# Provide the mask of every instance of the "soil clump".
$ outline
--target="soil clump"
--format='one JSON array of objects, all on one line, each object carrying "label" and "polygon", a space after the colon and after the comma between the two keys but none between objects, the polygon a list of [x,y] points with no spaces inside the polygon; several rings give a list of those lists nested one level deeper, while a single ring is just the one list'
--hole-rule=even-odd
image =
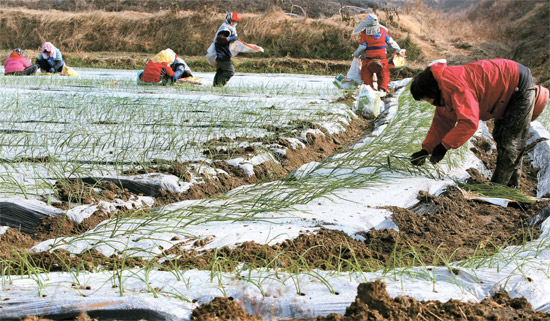
[{"label": "soil clump", "polygon": [[246,313],[240,304],[236,302],[230,297],[218,297],[208,303],[203,304],[193,310],[191,318],[192,321],[222,321],[226,320],[241,321],[262,321],[262,318]]},{"label": "soil clump", "polygon": [[326,317],[319,317],[309,320],[322,321],[339,321],[374,320],[378,321],[389,320],[419,320],[427,321],[454,320],[544,320],[550,319],[550,314],[538,311],[534,311],[530,303],[524,298],[510,298],[507,292],[503,291],[496,292],[492,298],[487,298],[478,303],[472,303],[450,300],[444,303],[437,301],[419,301],[407,296],[399,296],[392,299],[386,290],[385,284],[381,281],[377,281],[359,284],[358,293],[355,300],[346,310],[345,315],[331,314]]}]

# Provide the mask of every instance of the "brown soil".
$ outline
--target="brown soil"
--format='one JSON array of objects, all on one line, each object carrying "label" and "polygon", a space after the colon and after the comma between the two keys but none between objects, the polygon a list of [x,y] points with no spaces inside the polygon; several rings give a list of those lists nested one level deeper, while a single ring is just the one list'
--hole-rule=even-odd
[{"label": "brown soil", "polygon": [[437,301],[419,301],[407,296],[390,297],[386,290],[385,285],[382,281],[378,280],[373,282],[359,284],[357,298],[346,310],[345,315],[331,314],[326,317],[318,317],[310,320],[321,321],[344,321],[367,320],[377,321],[390,320],[407,320],[430,321],[453,320],[550,320],[550,314],[542,312],[536,312],[525,298],[511,298],[505,291],[500,291],[494,294],[492,298],[485,299],[478,303],[469,303],[453,300],[444,303]]},{"label": "brown soil", "polygon": [[[355,142],[373,129],[374,122],[361,118],[353,120],[346,131],[335,135],[329,135],[327,131],[322,135],[314,135],[308,134],[306,148],[292,149],[291,143],[277,135],[273,138],[265,138],[262,143],[277,143],[287,148],[287,154],[280,159],[278,163],[264,163],[254,167],[254,175],[248,176],[241,168],[232,166],[221,160],[215,160],[214,165],[230,175],[219,175],[215,177],[209,177],[205,174],[201,174],[205,183],[192,185],[190,189],[184,193],[176,194],[166,191],[161,191],[160,196],[156,198],[156,205],[159,206],[183,200],[199,199],[221,194],[239,186],[280,179],[284,177],[293,170],[305,163],[324,159]],[[229,156],[244,155],[248,156],[255,152],[257,147],[251,146],[246,148],[221,151],[215,147],[231,141],[226,138],[209,142],[204,153],[216,159],[223,159]],[[317,128],[312,124],[305,124],[290,124],[295,127],[306,128]],[[278,129],[272,128],[276,133]]]},{"label": "brown soil", "polygon": [[[541,232],[537,229],[529,229],[523,226],[529,218],[538,214],[542,208],[549,206],[550,202],[539,202],[532,205],[525,205],[521,208],[503,207],[473,200],[466,199],[461,190],[455,187],[449,187],[443,195],[434,196],[424,192],[419,193],[419,203],[410,209],[395,207],[388,207],[393,213],[393,220],[399,228],[399,232],[391,230],[383,231],[374,231],[366,234],[367,242],[374,249],[380,247],[387,251],[388,247],[397,247],[404,251],[405,257],[397,258],[408,262],[415,259],[415,252],[425,263],[438,264],[440,256],[451,259],[451,261],[464,259],[476,255],[486,255],[506,244],[521,244],[527,240],[538,237]],[[383,238],[382,243],[377,237]]]},{"label": "brown soil", "polygon": [[128,190],[122,189],[112,182],[108,181],[97,182],[93,184],[84,182],[78,179],[70,179],[62,182],[58,181],[55,186],[58,192],[58,198],[64,203],[58,204],[53,204],[65,209],[69,209],[69,203],[76,203],[87,204],[96,203],[102,200],[111,201],[117,198],[125,201],[129,200],[132,195]]},{"label": "brown soil", "polygon": [[[308,143],[304,149],[293,150],[289,142],[281,138],[277,138],[278,143],[288,148],[287,154],[277,163],[264,163],[254,167],[254,175],[249,177],[241,168],[228,165],[225,161],[215,161],[214,165],[230,174],[211,177],[206,174],[201,174],[204,183],[194,185],[184,193],[178,194],[162,191],[156,199],[155,207],[183,200],[200,199],[226,192],[241,185],[280,179],[284,177],[293,170],[306,162],[322,160],[355,142],[373,129],[373,122],[360,118],[352,121],[345,132],[335,135],[330,135],[325,132],[325,136],[308,135]],[[78,225],[72,222],[64,216],[47,218],[37,227],[32,235],[26,236],[14,229],[9,229],[10,233],[2,236],[3,241],[0,247],[0,256],[4,257],[15,249],[21,251],[29,248],[42,241],[56,237],[78,235],[93,228],[103,221],[110,218],[114,215],[123,215],[131,211],[120,211],[108,214],[103,211],[99,210]],[[87,204],[96,203],[101,200],[109,201],[117,198],[128,200],[133,194],[111,182],[104,181],[92,184],[75,179],[55,183],[61,202],[52,204],[66,210],[74,202]],[[149,172],[164,172],[176,175],[190,181],[190,174],[186,164],[176,163],[169,163],[157,159],[158,166],[133,172],[133,174]],[[305,128],[313,124],[305,123],[296,123],[291,126]],[[29,239],[29,242],[21,242],[20,239]]]},{"label": "brown soil", "polygon": [[218,297],[208,303],[203,304],[193,310],[191,318],[192,321],[223,321],[227,320],[238,321],[260,321],[264,319],[254,316],[246,313],[238,302],[233,301],[231,297],[227,298],[223,297]]},{"label": "brown soil", "polygon": [[[538,214],[542,208],[550,205],[549,201],[541,201],[531,204],[506,208],[465,198],[462,191],[455,187],[450,187],[441,196],[434,196],[422,191],[418,196],[419,203],[411,208],[388,207],[393,213],[394,221],[400,230],[383,230],[364,232],[365,242],[360,242],[339,231],[323,229],[314,234],[301,234],[298,238],[271,246],[248,242],[239,245],[232,249],[226,248],[205,251],[185,250],[176,245],[165,251],[165,254],[178,254],[177,259],[166,260],[162,265],[201,269],[209,268],[216,256],[228,259],[219,262],[229,262],[221,269],[232,270],[240,261],[256,266],[287,267],[301,260],[305,267],[324,269],[353,269],[349,264],[360,264],[362,268],[374,270],[387,264],[418,264],[419,259],[428,264],[441,264],[441,257],[451,261],[459,260],[475,255],[486,255],[506,244],[519,244],[540,234],[538,228],[526,228],[524,223],[530,218]],[[343,145],[335,143],[336,137],[319,137],[311,136],[308,151],[291,150],[282,162],[283,166],[265,164],[257,168],[254,176],[248,177],[239,169],[221,161],[217,165],[228,172],[231,176],[222,175],[216,179],[205,177],[209,183],[197,185],[187,193],[186,198],[198,198],[228,190],[242,184],[287,174],[292,169],[306,161],[321,159]],[[15,248],[22,250],[37,241],[54,237],[59,234],[68,235],[79,234],[108,217],[100,211],[79,226],[65,219],[57,218],[46,220],[31,238],[13,230],[1,237],[3,248],[2,252],[4,257]],[[474,152],[485,161],[489,168],[494,168],[494,155],[488,142],[477,139]],[[534,185],[536,177],[527,163],[523,186]],[[86,259],[91,265],[99,265],[111,260],[98,255],[94,260]],[[346,141],[361,133],[357,126],[345,137]],[[472,170],[472,180],[482,181],[487,178]],[[193,246],[203,247],[209,240],[198,240]],[[77,265],[82,255],[77,255],[74,261]],[[41,260],[40,256],[46,254],[35,254],[37,262]],[[137,261],[131,264],[143,265]]]}]

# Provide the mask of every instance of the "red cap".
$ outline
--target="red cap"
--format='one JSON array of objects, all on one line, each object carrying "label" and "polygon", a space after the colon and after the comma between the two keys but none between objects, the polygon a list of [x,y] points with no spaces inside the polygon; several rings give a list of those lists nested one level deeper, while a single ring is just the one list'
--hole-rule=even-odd
[{"label": "red cap", "polygon": [[238,17],[237,12],[231,12],[231,20],[237,22],[241,22],[242,20],[242,19]]}]

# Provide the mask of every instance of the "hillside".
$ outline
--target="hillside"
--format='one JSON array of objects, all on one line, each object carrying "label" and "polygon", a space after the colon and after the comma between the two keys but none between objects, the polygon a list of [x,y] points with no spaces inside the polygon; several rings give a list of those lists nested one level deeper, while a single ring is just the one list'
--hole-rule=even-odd
[{"label": "hillside", "polygon": [[[123,51],[154,53],[168,46],[183,56],[203,56],[217,29],[224,19],[224,14],[213,14],[202,11],[189,11],[148,13],[127,11],[123,12],[110,12],[96,11],[72,13],[63,13],[53,10],[47,11],[0,8],[0,27],[7,36],[0,39],[0,48],[8,50],[17,47],[37,50],[43,41],[51,41],[64,51],[74,52]],[[278,8],[262,14],[242,13],[243,22],[238,25],[240,39],[263,46],[265,51],[262,57],[285,57],[334,60],[349,60],[359,41],[359,35],[353,35],[352,31],[366,15],[357,15],[345,18],[338,16],[322,19],[306,19],[289,16]],[[402,47],[407,48],[410,61],[424,64],[432,59],[441,58],[443,52],[454,55],[456,60],[462,61],[470,52],[469,48],[455,48],[453,44],[468,41],[467,35],[474,28],[455,19],[435,33],[430,30],[446,16],[422,6],[405,8],[403,12],[393,11],[383,11],[377,12],[382,23],[388,27],[391,34]],[[450,32],[454,29],[461,32]],[[418,9],[423,13],[418,15]]]},{"label": "hillside", "polygon": [[[269,10],[275,5],[281,7],[285,12],[303,15],[304,13],[309,17],[313,18],[324,17],[329,17],[340,14],[343,7],[350,6],[352,13],[359,12],[369,8],[377,9],[390,8],[399,8],[419,2],[421,0],[389,0],[384,2],[372,0],[341,0],[337,1],[309,0],[255,0],[251,1],[241,0],[227,0],[222,2],[214,0],[120,0],[116,1],[96,0],[16,0],[0,0],[0,7],[17,7],[29,9],[44,10],[54,9],[64,11],[87,11],[100,10],[112,12],[129,11],[134,11],[154,13],[165,10],[195,10],[199,8],[211,13],[222,13],[228,11],[233,11],[257,13],[264,13]],[[423,0],[424,3],[430,7],[445,11],[463,9],[478,2],[479,0],[460,1],[452,0]]]}]

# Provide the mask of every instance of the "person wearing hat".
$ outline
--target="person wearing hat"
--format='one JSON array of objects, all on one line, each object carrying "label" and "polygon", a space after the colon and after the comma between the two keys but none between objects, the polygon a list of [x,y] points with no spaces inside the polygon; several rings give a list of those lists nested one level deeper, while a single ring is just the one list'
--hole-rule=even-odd
[{"label": "person wearing hat", "polygon": [[31,75],[35,74],[38,68],[38,65],[31,65],[30,61],[24,56],[24,52],[19,48],[15,48],[5,62],[5,75]]},{"label": "person wearing hat", "polygon": [[410,160],[413,165],[422,165],[430,154],[429,160],[435,164],[442,160],[449,149],[459,148],[477,131],[479,120],[494,119],[493,137],[497,146],[497,160],[496,167],[491,179],[492,182],[513,187],[519,187],[520,182],[522,159],[525,151],[530,122],[540,114],[548,102],[548,90],[540,86],[536,86],[528,68],[514,61],[505,59],[490,59],[457,66],[447,66],[446,60],[438,60],[429,65],[426,69],[414,76],[409,90],[415,100],[425,100],[436,107],[431,126],[422,145],[422,150],[412,154]]},{"label": "person wearing hat", "polygon": [[37,59],[36,64],[40,66],[41,72],[47,72],[54,73],[61,72],[65,63],[64,63],[62,55],[59,49],[55,47],[51,42],[45,42],[41,48],[41,53]]},{"label": "person wearing hat", "polygon": [[231,12],[226,15],[225,20],[216,33],[214,41],[217,68],[213,83],[214,86],[225,86],[225,85],[235,73],[235,69],[231,60],[232,54],[230,50],[230,44],[238,39],[238,37],[236,29],[237,23],[243,21],[238,16],[236,12]]},{"label": "person wearing hat", "polygon": [[170,79],[177,81],[177,76],[171,65],[175,62],[178,57],[176,53],[172,49],[168,48],[161,51],[152,58],[148,60],[148,62],[145,67],[143,73],[139,76],[141,81],[147,83],[166,83]]},{"label": "person wearing hat", "polygon": [[360,44],[353,54],[355,57],[362,58],[361,76],[364,83],[373,87],[373,74],[377,75],[379,90],[387,92],[390,79],[390,67],[387,57],[387,44],[401,55],[404,55],[404,51],[400,47],[389,34],[387,28],[379,24],[378,17],[373,14],[369,14],[352,33],[360,33]]}]

